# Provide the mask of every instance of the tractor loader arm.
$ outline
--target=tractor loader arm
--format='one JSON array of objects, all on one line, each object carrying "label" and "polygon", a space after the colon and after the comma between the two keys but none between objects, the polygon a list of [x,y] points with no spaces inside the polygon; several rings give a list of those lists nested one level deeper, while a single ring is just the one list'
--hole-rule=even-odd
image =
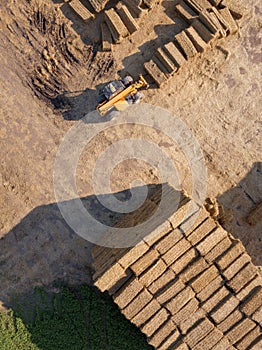
[{"label": "tractor loader arm", "polygon": [[125,99],[129,96],[135,95],[138,91],[138,90],[143,88],[148,89],[149,85],[146,81],[142,75],[139,75],[139,80],[136,82],[132,84],[122,91],[117,94],[116,96],[109,100],[107,100],[99,104],[96,108],[100,113],[101,117],[102,117],[112,108],[118,103],[121,101],[125,101]]}]

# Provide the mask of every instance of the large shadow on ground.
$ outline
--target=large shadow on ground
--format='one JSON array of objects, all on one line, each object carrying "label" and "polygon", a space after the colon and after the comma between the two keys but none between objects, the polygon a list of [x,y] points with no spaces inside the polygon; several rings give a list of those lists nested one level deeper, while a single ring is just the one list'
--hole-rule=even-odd
[{"label": "large shadow on ground", "polygon": [[[92,283],[90,270],[91,258],[90,251],[93,243],[88,240],[91,227],[85,222],[87,234],[84,239],[77,235],[74,231],[65,221],[57,204],[53,203],[35,208],[0,241],[1,263],[0,280],[0,300],[5,307],[13,307],[15,300],[20,299],[19,295],[29,295],[35,287],[42,286],[48,287],[54,285],[64,284],[73,286]],[[151,223],[140,231],[140,236],[128,241],[134,244],[138,242],[160,225],[175,212],[181,201],[185,199],[184,195],[180,192],[175,190],[167,184],[150,184],[145,186],[132,188],[121,192],[99,196],[94,195],[79,199],[89,216],[103,226],[103,233],[97,231],[95,238],[103,243],[103,235],[111,234],[112,227],[118,223],[118,236],[110,236],[110,239],[123,239],[121,228],[130,229],[147,221]],[[147,193],[144,203],[130,214],[121,214],[108,209],[102,204],[104,199],[110,202],[117,199],[122,205],[143,193]],[[65,205],[71,212],[74,218],[79,214],[74,212],[78,199],[74,199],[70,201],[59,203]],[[161,208],[161,194],[165,193],[169,205]]]},{"label": "large shadow on ground", "polygon": [[230,222],[225,224],[225,226],[234,236],[242,241],[251,257],[256,265],[262,265],[262,217],[251,225],[249,224],[247,219],[250,214],[262,201],[262,162],[255,162],[251,169],[241,181],[234,187],[222,194],[218,199],[221,204],[233,211],[233,220]]}]

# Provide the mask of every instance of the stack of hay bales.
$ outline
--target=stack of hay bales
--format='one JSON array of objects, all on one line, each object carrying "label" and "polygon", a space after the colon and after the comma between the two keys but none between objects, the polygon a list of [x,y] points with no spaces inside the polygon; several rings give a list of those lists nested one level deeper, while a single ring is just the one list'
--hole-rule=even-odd
[{"label": "stack of hay bales", "polygon": [[178,350],[193,349],[191,350],[246,349],[261,350],[262,342],[261,332],[262,312],[262,279],[256,267],[252,264],[251,260],[240,241],[236,240],[217,223],[204,208],[198,208],[190,217],[184,216],[189,206],[193,202],[183,200],[183,204],[171,218],[133,247],[121,249],[98,246],[94,246],[92,251],[94,263],[94,283],[102,292],[106,291],[110,294],[122,313],[146,335],[149,343],[156,349],[163,350],[173,349]]}]

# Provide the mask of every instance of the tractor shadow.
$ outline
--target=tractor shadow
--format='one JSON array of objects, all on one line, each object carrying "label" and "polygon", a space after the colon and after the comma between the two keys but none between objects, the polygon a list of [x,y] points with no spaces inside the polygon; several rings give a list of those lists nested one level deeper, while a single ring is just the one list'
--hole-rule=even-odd
[{"label": "tractor shadow", "polygon": [[88,114],[90,114],[90,122],[95,123],[101,122],[106,120],[106,118],[101,118],[100,116],[91,118],[91,113],[94,112],[98,103],[99,95],[100,92],[106,84],[107,83],[96,85],[96,89],[92,89],[88,88],[82,91],[77,91],[71,92],[65,91],[55,97],[51,99],[51,102],[56,111],[62,114],[65,120],[72,120],[76,121],[80,120]]}]

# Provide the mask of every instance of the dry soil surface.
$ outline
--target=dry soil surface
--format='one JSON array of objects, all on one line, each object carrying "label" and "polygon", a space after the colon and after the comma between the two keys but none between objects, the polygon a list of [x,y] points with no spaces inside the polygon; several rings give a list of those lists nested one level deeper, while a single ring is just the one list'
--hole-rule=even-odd
[{"label": "dry soil surface", "polygon": [[[0,298],[7,306],[14,292],[27,292],[36,285],[49,285],[56,280],[75,284],[89,281],[88,267],[90,260],[90,245],[72,232],[64,222],[56,206],[53,188],[53,166],[58,147],[67,131],[80,119],[95,108],[99,86],[127,72],[136,76],[143,71],[143,63],[151,57],[155,49],[167,42],[186,25],[174,13],[175,1],[164,1],[153,9],[150,16],[146,16],[140,30],[131,37],[114,46],[112,53],[100,53],[99,23],[100,17],[89,27],[69,11],[65,4],[49,0],[3,0],[0,6],[0,46],[1,122],[0,221],[1,287]],[[201,145],[208,171],[208,196],[217,197],[222,204],[233,210],[233,221],[226,223],[226,227],[243,242],[256,265],[262,265],[262,222],[250,227],[244,220],[252,208],[262,201],[261,182],[262,173],[261,162],[261,19],[262,9],[260,0],[242,1],[247,10],[244,17],[240,21],[238,34],[219,41],[204,54],[189,62],[160,89],[153,88],[147,91],[145,102],[167,109],[186,123]],[[116,139],[125,139],[129,131],[123,127],[115,132],[98,135],[84,152],[79,163],[77,177],[80,197],[93,195],[90,171],[97,156]],[[137,161],[123,163],[115,170],[112,183],[112,191],[117,192],[129,187],[132,180],[141,177],[145,183],[158,183],[160,179],[156,169]],[[179,159],[177,166],[181,169],[182,187],[188,188],[187,169],[181,166],[183,157],[178,158],[176,150],[163,141],[163,147],[169,151],[174,160]],[[147,138],[159,143],[156,135],[145,132]]]}]

